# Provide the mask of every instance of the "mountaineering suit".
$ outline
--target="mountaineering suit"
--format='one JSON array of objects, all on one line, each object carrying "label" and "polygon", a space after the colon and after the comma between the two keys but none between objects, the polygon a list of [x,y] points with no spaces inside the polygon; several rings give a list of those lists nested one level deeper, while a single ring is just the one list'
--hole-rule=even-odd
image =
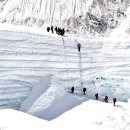
[{"label": "mountaineering suit", "polygon": [[116,99],[116,98],[113,98],[113,104],[115,107]]},{"label": "mountaineering suit", "polygon": [[74,93],[74,87],[71,88],[71,93]]},{"label": "mountaineering suit", "polygon": [[77,47],[79,52],[80,52],[81,44],[79,43],[78,42]]}]

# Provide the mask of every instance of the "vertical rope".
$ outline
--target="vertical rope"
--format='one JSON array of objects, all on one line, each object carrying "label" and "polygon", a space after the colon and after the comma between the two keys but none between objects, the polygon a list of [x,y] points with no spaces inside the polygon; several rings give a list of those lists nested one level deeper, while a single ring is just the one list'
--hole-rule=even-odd
[{"label": "vertical rope", "polygon": [[[68,62],[66,53],[66,49],[65,42],[63,37],[62,35],[63,46],[64,50],[64,54],[66,63],[66,80],[68,76]],[[68,90],[69,88],[69,83],[67,79]]]},{"label": "vertical rope", "polygon": [[79,52],[78,50],[79,60],[79,80],[80,84],[81,92],[83,91],[83,78],[82,71],[82,67],[81,54],[81,48]]}]

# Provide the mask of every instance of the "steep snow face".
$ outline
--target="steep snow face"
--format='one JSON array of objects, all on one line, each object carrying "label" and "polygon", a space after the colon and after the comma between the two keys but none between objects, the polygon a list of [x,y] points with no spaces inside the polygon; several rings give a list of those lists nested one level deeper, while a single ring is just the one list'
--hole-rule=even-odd
[{"label": "steep snow face", "polygon": [[0,0],[0,12],[4,9],[5,5],[8,1],[9,0]]},{"label": "steep snow face", "polygon": [[61,0],[63,1],[57,0],[10,0],[8,1],[6,0],[1,2],[0,1],[1,5],[0,22],[3,23],[7,23],[11,24],[20,25],[33,26],[43,28],[52,25],[56,26],[63,27],[68,31],[71,33],[85,34],[88,35],[88,33],[95,34],[109,34],[113,29],[119,25],[121,20],[126,16],[125,12],[128,6],[129,0],[103,0],[105,1],[99,0],[100,1],[94,0]]},{"label": "steep snow face", "polygon": [[[12,108],[19,109],[20,105],[27,96],[29,96],[31,90],[37,86],[41,87],[46,85],[40,81],[44,81],[44,76],[48,74],[54,75],[65,85],[64,90],[70,91],[71,86],[75,86],[75,92],[78,95],[83,95],[81,83],[83,83],[83,87],[87,87],[87,97],[94,98],[94,94],[98,92],[100,96],[101,100],[103,100],[104,96],[107,95],[109,96],[110,100],[114,97],[121,101],[127,101],[130,95],[129,87],[130,85],[130,58],[129,60],[130,52],[130,43],[129,39],[119,39],[119,38],[114,41],[113,39],[101,38],[103,39],[95,38],[91,39],[91,38],[86,39],[75,37],[68,36],[64,37],[59,36],[59,35],[42,32],[43,35],[26,32],[11,31],[1,30],[0,33],[0,83],[0,108]],[[48,89],[48,85],[47,85],[42,96],[40,92],[38,96],[41,96],[41,99],[44,100],[44,97],[48,97],[47,93],[48,94],[52,92],[52,88]],[[60,97],[59,94],[55,95],[55,92],[57,92],[57,88],[54,88],[53,95],[52,99],[57,99],[57,95]],[[81,53],[78,52],[77,47],[77,43],[81,43]],[[39,98],[34,106],[30,109],[30,113],[36,108],[36,104],[39,104]],[[63,87],[63,84],[58,87]],[[33,105],[31,104],[29,107]],[[63,91],[60,92],[63,93]]]},{"label": "steep snow face", "polygon": [[23,100],[25,101],[21,104],[20,109],[22,111],[27,112],[29,109],[34,103],[37,99],[38,97],[39,99],[39,96],[43,94],[43,93],[47,91],[47,90],[51,85],[51,83],[52,75],[45,75],[47,76],[43,76],[43,78],[39,83],[39,85],[37,82],[37,86],[35,86],[29,95],[26,100]]},{"label": "steep snow face", "polygon": [[116,29],[115,29],[111,35],[111,37],[129,37],[130,33],[130,7],[129,7],[126,12],[127,16],[127,18],[121,22],[120,26]]}]

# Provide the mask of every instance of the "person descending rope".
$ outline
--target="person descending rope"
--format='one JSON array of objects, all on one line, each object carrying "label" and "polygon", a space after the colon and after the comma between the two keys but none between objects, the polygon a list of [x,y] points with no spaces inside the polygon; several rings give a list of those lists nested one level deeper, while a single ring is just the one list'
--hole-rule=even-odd
[{"label": "person descending rope", "polygon": [[115,107],[116,99],[116,98],[113,98],[113,104]]},{"label": "person descending rope", "polygon": [[77,47],[79,52],[80,52],[81,44],[79,43],[78,42]]},{"label": "person descending rope", "polygon": [[74,93],[74,87],[71,87],[71,93]]},{"label": "person descending rope", "polygon": [[85,96],[86,88],[83,88],[83,92]]},{"label": "person descending rope", "polygon": [[105,102],[107,103],[108,101],[108,96],[105,96],[104,101]]},{"label": "person descending rope", "polygon": [[96,100],[98,100],[98,93],[95,94]]}]

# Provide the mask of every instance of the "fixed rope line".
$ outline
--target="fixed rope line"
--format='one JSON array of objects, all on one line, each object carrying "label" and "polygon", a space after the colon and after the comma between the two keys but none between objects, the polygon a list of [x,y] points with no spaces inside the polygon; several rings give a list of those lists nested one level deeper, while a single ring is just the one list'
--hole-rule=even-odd
[{"label": "fixed rope line", "polygon": [[80,82],[81,92],[83,89],[83,80],[82,69],[82,65],[81,56],[81,52],[79,52],[79,68],[80,78],[79,76],[80,80]]},{"label": "fixed rope line", "polygon": [[82,67],[81,54],[81,45],[79,43],[77,46],[78,50],[79,60],[79,80],[80,84],[81,92],[83,91],[83,78],[82,71]]},{"label": "fixed rope line", "polygon": [[[64,50],[64,54],[66,63],[66,78],[68,78],[68,62],[66,53],[66,49],[65,42],[63,37],[62,35],[63,46]],[[68,89],[69,87],[69,83],[67,79]]]}]

